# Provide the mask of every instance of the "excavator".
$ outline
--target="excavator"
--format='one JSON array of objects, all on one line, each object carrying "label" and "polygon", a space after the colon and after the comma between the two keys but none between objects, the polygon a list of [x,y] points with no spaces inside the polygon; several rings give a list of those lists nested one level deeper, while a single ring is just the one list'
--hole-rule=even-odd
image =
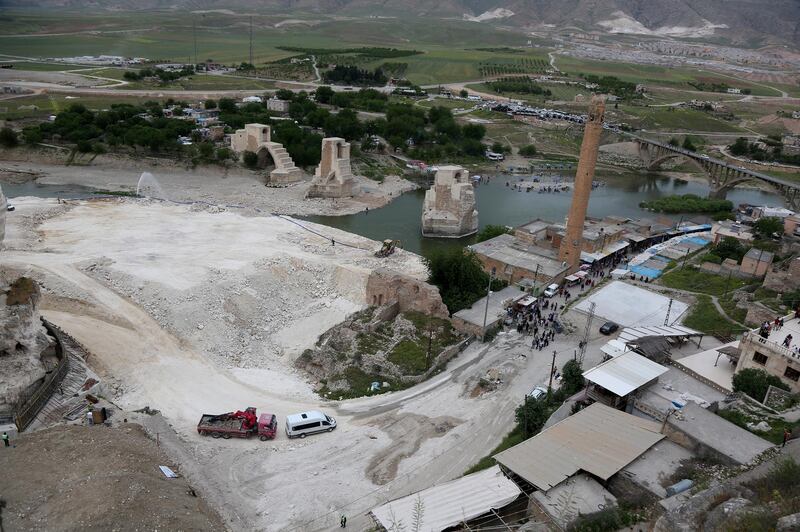
[{"label": "excavator", "polygon": [[383,241],[382,246],[379,250],[375,252],[374,256],[381,258],[387,257],[394,253],[397,248],[401,247],[401,241],[397,240],[387,239]]}]

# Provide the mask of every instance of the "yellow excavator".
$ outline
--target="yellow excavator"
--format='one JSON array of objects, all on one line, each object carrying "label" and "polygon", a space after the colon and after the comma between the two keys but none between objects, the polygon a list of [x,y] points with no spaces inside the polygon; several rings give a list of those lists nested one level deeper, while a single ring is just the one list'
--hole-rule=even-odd
[{"label": "yellow excavator", "polygon": [[382,246],[379,250],[375,252],[375,256],[380,258],[387,257],[394,253],[397,248],[401,247],[401,242],[398,240],[387,239],[383,241]]}]

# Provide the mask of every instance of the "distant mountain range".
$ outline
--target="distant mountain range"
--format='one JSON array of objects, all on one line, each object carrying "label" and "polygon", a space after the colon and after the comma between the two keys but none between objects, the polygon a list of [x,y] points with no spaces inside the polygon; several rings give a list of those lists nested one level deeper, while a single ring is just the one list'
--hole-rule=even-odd
[{"label": "distant mountain range", "polygon": [[509,25],[534,28],[549,25],[624,34],[707,38],[717,34],[741,42],[789,42],[800,46],[800,0],[221,0],[0,0],[0,6],[59,8],[57,7],[127,10],[168,9],[207,10],[224,8],[251,12],[269,9],[285,13],[296,11],[330,14],[379,14],[384,13],[464,18],[483,22],[496,21]]}]

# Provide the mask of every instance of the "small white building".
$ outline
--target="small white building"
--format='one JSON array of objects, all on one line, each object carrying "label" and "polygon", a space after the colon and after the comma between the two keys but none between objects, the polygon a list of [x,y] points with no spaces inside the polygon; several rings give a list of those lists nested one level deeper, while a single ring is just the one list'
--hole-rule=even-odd
[{"label": "small white building", "polygon": [[274,97],[267,100],[267,109],[271,111],[282,113],[287,113],[291,102]]},{"label": "small white building", "polygon": [[741,89],[737,88],[730,87],[729,89],[728,87],[726,92],[730,94],[741,94]]},{"label": "small white building", "polygon": [[263,103],[263,99],[261,97],[257,96],[249,96],[242,99],[243,104],[244,103]]}]

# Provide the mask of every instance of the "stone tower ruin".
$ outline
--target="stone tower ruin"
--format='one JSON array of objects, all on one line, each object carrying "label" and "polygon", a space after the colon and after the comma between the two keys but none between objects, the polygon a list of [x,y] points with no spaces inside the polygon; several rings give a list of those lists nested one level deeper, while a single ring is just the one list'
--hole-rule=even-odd
[{"label": "stone tower ruin", "polygon": [[231,135],[231,149],[239,155],[246,151],[250,151],[257,154],[259,159],[259,166],[264,166],[268,156],[272,158],[275,168],[269,173],[269,184],[287,184],[302,180],[303,174],[302,170],[296,166],[288,152],[282,145],[271,140],[271,128],[267,125],[255,123],[245,125],[245,129],[240,129]]},{"label": "stone tower ruin", "polygon": [[428,237],[458,238],[478,232],[478,213],[476,206],[474,189],[469,179],[469,173],[460,166],[440,166],[436,174],[434,184],[425,194],[422,217],[422,235]]},{"label": "stone tower ruin", "polygon": [[354,181],[350,161],[350,144],[341,138],[333,137],[322,139],[321,159],[306,197],[331,198],[349,197],[353,195]]},{"label": "stone tower ruin", "polygon": [[594,178],[600,139],[602,133],[605,105],[604,98],[600,96],[593,96],[589,108],[589,114],[585,124],[584,133],[575,180],[571,206],[569,211],[565,235],[559,250],[559,258],[567,263],[572,271],[576,270],[580,264],[584,226],[592,184]]}]

